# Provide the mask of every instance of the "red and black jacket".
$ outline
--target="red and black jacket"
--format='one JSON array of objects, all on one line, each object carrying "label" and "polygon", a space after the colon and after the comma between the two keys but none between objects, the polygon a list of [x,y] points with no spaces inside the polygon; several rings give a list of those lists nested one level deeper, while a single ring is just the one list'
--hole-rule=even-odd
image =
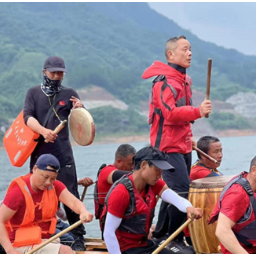
[{"label": "red and black jacket", "polygon": [[151,77],[158,76],[153,82],[152,92],[150,97],[149,122],[151,125],[150,135],[151,145],[156,147],[165,152],[176,152],[184,154],[188,153],[192,151],[191,140],[192,134],[190,122],[195,120],[201,117],[199,108],[194,108],[192,105],[192,93],[191,88],[192,82],[189,76],[180,72],[174,68],[168,65],[158,61],[155,61],[144,73],[142,77],[143,79],[147,79]]}]

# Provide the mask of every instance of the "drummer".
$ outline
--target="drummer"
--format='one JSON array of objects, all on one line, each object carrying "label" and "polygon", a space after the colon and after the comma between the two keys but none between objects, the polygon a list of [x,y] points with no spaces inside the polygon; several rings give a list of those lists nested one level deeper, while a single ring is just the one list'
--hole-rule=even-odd
[{"label": "drummer", "polygon": [[[197,143],[197,148],[198,148],[202,151],[218,161],[216,164],[214,163],[204,156],[197,152],[198,158],[196,162],[191,168],[190,176],[190,180],[194,180],[202,178],[210,177],[215,176],[222,176],[222,173],[217,170],[217,167],[219,167],[221,163],[223,155],[222,150],[222,145],[219,139],[215,137],[211,136],[204,136],[199,139]],[[190,235],[188,228],[184,228],[184,233],[186,240],[186,242],[190,245],[192,245],[192,243]]]},{"label": "drummer", "polygon": [[209,220],[209,225],[217,220],[216,236],[217,236],[221,244],[221,251],[225,254],[256,254],[256,180],[256,155],[251,161],[249,173],[243,172],[231,180],[223,189],[218,202],[213,211]]},{"label": "drummer", "polygon": [[197,147],[202,151],[218,161],[217,163],[214,163],[204,156],[197,152],[198,158],[198,159],[195,164],[191,167],[190,178],[192,180],[194,180],[207,177],[218,176],[222,176],[223,174],[217,170],[221,163],[223,155],[222,149],[222,145],[219,139],[215,137],[211,136],[204,136],[199,139],[197,143]]}]

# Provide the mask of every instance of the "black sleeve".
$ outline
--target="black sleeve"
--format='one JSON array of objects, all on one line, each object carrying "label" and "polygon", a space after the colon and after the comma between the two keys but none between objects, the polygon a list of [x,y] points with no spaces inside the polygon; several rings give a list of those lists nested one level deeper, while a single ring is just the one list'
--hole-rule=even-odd
[{"label": "black sleeve", "polygon": [[118,170],[114,171],[114,172],[112,176],[112,179],[113,183],[121,178],[123,175],[131,173],[130,171],[125,171]]},{"label": "black sleeve", "polygon": [[35,115],[35,107],[34,100],[33,96],[32,89],[29,89],[26,95],[25,99],[23,112],[24,116],[24,123],[27,124],[27,121],[29,117],[34,117]]}]

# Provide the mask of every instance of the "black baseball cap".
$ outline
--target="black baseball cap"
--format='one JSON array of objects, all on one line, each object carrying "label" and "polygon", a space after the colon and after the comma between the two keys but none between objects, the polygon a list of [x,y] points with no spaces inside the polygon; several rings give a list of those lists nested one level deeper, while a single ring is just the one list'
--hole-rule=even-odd
[{"label": "black baseball cap", "polygon": [[[38,169],[43,170],[54,172],[58,173],[60,168],[60,164],[57,158],[54,156],[50,154],[42,154],[37,160],[36,165]],[[54,168],[52,169],[46,168],[48,167]]]},{"label": "black baseball cap", "polygon": [[162,152],[158,149],[151,146],[149,146],[143,148],[136,153],[133,159],[135,164],[135,168],[136,168],[138,163],[139,165],[142,161],[147,160],[149,161],[158,168],[162,170],[169,170],[174,171],[175,169],[168,161],[169,158],[167,154],[163,152]]},{"label": "black baseball cap", "polygon": [[50,56],[52,57],[48,57],[45,61],[44,65],[44,69],[48,70],[50,72],[61,71],[67,73],[67,71],[65,67],[65,64],[63,59],[57,56]]}]

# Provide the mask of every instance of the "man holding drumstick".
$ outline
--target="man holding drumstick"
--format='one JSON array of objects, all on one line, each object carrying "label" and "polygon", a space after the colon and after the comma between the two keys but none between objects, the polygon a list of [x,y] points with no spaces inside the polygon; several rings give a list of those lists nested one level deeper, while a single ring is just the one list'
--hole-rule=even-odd
[{"label": "man holding drumstick", "polygon": [[209,177],[218,176],[222,176],[222,173],[217,170],[221,163],[223,155],[222,150],[222,145],[219,139],[215,137],[211,136],[203,136],[198,140],[197,144],[197,148],[199,149],[211,157],[217,160],[217,163],[214,163],[203,155],[199,154],[201,153],[197,151],[198,159],[191,169],[190,178],[192,180]]},{"label": "man holding drumstick", "polygon": [[[70,113],[73,108],[84,107],[76,91],[71,88],[68,88],[62,85],[64,74],[67,72],[63,58],[52,56],[45,60],[43,71],[43,82],[41,85],[30,88],[27,93],[24,105],[24,121],[28,127],[41,135],[38,143],[30,158],[30,169],[31,171],[39,156],[46,153],[50,153],[56,157],[60,162],[60,172],[57,179],[62,182],[75,197],[79,198],[78,189],[76,169],[73,153],[69,139],[69,135],[68,124],[57,134],[53,131],[62,121],[67,120]],[[72,231],[76,238],[72,248],[77,251],[84,251],[85,249],[83,236],[85,233],[84,225],[81,225]],[[79,217],[75,212],[64,206],[70,226],[71,225],[78,221]],[[45,118],[50,107],[55,103],[45,127],[43,125]],[[46,139],[49,143],[45,143]]]},{"label": "man holding drumstick", "polygon": [[[165,55],[168,63],[166,64],[156,60],[144,73],[142,78],[146,79],[157,76],[153,82],[153,86],[151,95],[149,112],[150,136],[151,145],[158,148],[162,151],[167,152],[169,157],[169,162],[175,169],[175,171],[168,170],[164,170],[162,174],[164,180],[169,187],[176,192],[188,192],[190,183],[189,176],[191,165],[192,137],[191,124],[189,123],[197,119],[205,116],[211,112],[211,102],[208,100],[203,101],[200,106],[196,108],[192,106],[192,82],[190,78],[186,73],[186,69],[190,67],[192,56],[191,47],[189,41],[183,36],[170,38],[166,43],[165,48]],[[171,234],[186,221],[186,214],[179,211],[175,206],[162,202],[159,213],[156,229],[153,235],[159,242],[166,239],[167,233]],[[174,246],[181,249],[184,248],[183,237],[184,234],[180,234],[177,238],[170,246]],[[186,199],[188,194],[184,195]]]}]

